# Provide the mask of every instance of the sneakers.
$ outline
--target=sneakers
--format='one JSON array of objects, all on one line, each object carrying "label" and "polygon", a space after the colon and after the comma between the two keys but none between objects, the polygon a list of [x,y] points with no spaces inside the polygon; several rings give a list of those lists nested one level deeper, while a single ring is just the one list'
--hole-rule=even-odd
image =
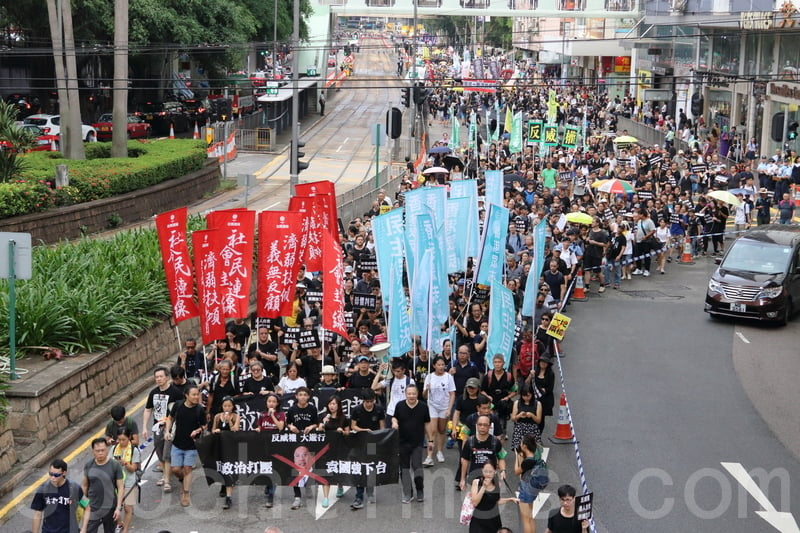
[{"label": "sneakers", "polygon": [[453,449],[454,446],[456,442],[454,439],[450,438],[449,437],[446,443],[446,448],[449,449]]},{"label": "sneakers", "polygon": [[632,272],[632,275],[642,275],[643,273],[643,271],[637,268],[637,269]]},{"label": "sneakers", "polygon": [[321,505],[323,508],[327,508],[329,505],[329,499],[327,498],[323,498]]},{"label": "sneakers", "polygon": [[266,508],[272,508],[274,505],[274,496],[272,495],[268,495],[266,500],[265,507]]},{"label": "sneakers", "polygon": [[405,504],[409,504],[413,500],[413,496],[408,496],[404,495],[402,498],[402,503]]},{"label": "sneakers", "polygon": [[602,293],[605,292],[606,289],[604,285],[600,285],[598,291],[598,293]]},{"label": "sneakers", "polygon": [[443,463],[445,462],[445,458],[443,453],[440,450],[436,455],[437,460],[439,463]]},{"label": "sneakers", "polygon": [[423,502],[424,500],[424,494],[422,490],[418,490],[417,493],[417,502]]},{"label": "sneakers", "polygon": [[226,497],[226,490],[224,485],[220,486],[219,497]]},{"label": "sneakers", "polygon": [[231,497],[227,497],[226,495],[225,500],[225,502],[222,508],[225,510],[230,509],[232,505],[232,501]]},{"label": "sneakers", "polygon": [[344,494],[344,490],[342,486],[338,486],[337,489],[336,494],[336,498],[342,498]]},{"label": "sneakers", "polygon": [[618,284],[614,284],[613,287],[613,289],[619,289],[620,285]]},{"label": "sneakers", "polygon": [[299,497],[295,497],[292,504],[291,508],[292,510],[296,510],[303,506],[303,503],[301,498]]},{"label": "sneakers", "polygon": [[423,460],[422,465],[426,467],[431,467],[435,464],[434,463],[433,457],[429,456],[428,456]]},{"label": "sneakers", "polygon": [[357,509],[361,509],[365,506],[364,505],[363,501],[360,499],[355,499],[353,503],[351,505],[351,509],[355,510]]},{"label": "sneakers", "polygon": [[645,277],[649,277],[650,275],[650,274],[649,270],[644,270],[642,275]]}]

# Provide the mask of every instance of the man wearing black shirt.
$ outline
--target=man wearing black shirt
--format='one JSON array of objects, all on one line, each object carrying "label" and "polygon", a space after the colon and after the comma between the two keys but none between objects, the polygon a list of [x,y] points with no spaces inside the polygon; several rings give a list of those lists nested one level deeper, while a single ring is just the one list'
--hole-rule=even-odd
[{"label": "man wearing black shirt", "polygon": [[[375,402],[376,396],[374,391],[368,389],[364,391],[362,404],[356,407],[351,414],[351,432],[366,431],[373,431],[385,428],[385,412],[384,408]],[[363,485],[356,485],[356,497],[350,507],[354,510],[364,508],[363,500],[365,488]],[[370,503],[375,503],[374,491],[374,487],[369,487],[368,496]]]},{"label": "man wearing black shirt", "polygon": [[552,513],[548,519],[546,533],[580,533],[588,531],[589,525],[589,520],[578,521],[575,508],[575,500],[576,492],[575,488],[570,485],[562,485],[557,491],[561,504],[560,508]]},{"label": "man wearing black shirt", "polygon": [[184,368],[187,376],[191,378],[196,377],[198,370],[202,369],[204,364],[202,353],[197,351],[197,341],[193,338],[187,338],[185,348],[187,349],[179,355],[176,364]]},{"label": "man wearing black shirt", "polygon": [[156,423],[156,429],[154,433],[154,446],[160,464],[153,470],[158,472],[163,471],[163,478],[156,484],[164,487],[164,492],[170,492],[170,467],[171,443],[164,439],[164,427],[171,405],[184,399],[180,390],[170,383],[169,373],[166,367],[159,366],[154,370],[154,379],[157,386],[150,391],[143,414],[141,437],[143,441],[147,440],[152,415]]},{"label": "man wearing black shirt", "polygon": [[[319,423],[317,407],[309,402],[310,396],[310,390],[306,387],[300,387],[295,391],[296,403],[290,407],[286,415],[286,428],[290,431],[297,434],[300,433],[307,434],[316,429]],[[300,488],[299,486],[294,486],[294,499],[291,509],[295,510],[303,505]]]},{"label": "man wearing black shirt", "polygon": [[411,383],[405,389],[406,399],[395,406],[395,412],[392,418],[392,428],[398,431],[401,475],[401,480],[403,491],[402,503],[410,503],[413,496],[411,484],[412,471],[418,502],[424,502],[424,485],[422,463],[422,450],[421,443],[425,438],[425,425],[430,422],[430,417],[427,404],[418,399],[418,390],[415,384]]},{"label": "man wearing black shirt", "polygon": [[375,373],[370,370],[369,359],[368,357],[362,355],[356,357],[356,371],[350,375],[347,381],[347,388],[358,389],[371,389],[372,384],[375,376]]},{"label": "man wearing black shirt", "polygon": [[255,354],[262,363],[264,370],[264,375],[272,381],[273,385],[277,385],[280,379],[280,366],[278,362],[277,350],[278,350],[277,344],[270,339],[269,329],[262,326],[258,328],[258,336],[256,342],[250,344],[247,351],[248,358],[253,356],[250,354]]}]

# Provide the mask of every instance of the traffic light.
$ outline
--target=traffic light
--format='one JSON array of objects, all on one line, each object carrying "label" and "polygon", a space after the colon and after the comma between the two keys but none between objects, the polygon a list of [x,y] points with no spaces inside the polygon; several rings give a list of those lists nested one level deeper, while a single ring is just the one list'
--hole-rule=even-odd
[{"label": "traffic light", "polygon": [[296,173],[298,174],[309,167],[309,163],[300,160],[300,158],[304,157],[305,153],[300,150],[301,148],[305,146],[305,142],[298,141],[296,150],[292,145],[292,160],[296,166]]},{"label": "traffic light", "polygon": [[422,104],[427,97],[429,93],[428,89],[426,89],[423,82],[415,82],[413,89],[413,99],[414,103],[418,105]]},{"label": "traffic light", "polygon": [[402,132],[402,113],[400,109],[393,106],[391,109],[387,111],[386,118],[386,131],[391,139],[396,139],[400,137]]},{"label": "traffic light", "polygon": [[793,140],[797,138],[798,134],[798,128],[800,125],[797,121],[793,121],[788,125],[787,138],[789,140]]},{"label": "traffic light", "polygon": [[401,103],[402,103],[404,107],[409,108],[410,106],[410,88],[401,88]]},{"label": "traffic light", "polygon": [[703,115],[704,109],[704,99],[700,92],[696,92],[691,96],[690,109],[692,115],[696,118]]},{"label": "traffic light", "polygon": [[784,118],[784,112],[778,112],[773,115],[772,119],[770,133],[771,131],[771,139],[776,142],[783,142]]}]

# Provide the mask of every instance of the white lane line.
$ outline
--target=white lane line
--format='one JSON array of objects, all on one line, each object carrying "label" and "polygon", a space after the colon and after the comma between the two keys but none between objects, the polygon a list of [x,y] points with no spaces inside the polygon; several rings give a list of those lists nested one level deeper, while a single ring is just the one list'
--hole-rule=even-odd
[{"label": "white lane line", "polygon": [[281,204],[281,202],[276,202],[266,208],[266,210],[269,210]]},{"label": "white lane line", "polygon": [[542,460],[547,461],[549,456],[549,452],[550,448],[548,447],[543,447],[542,456]]},{"label": "white lane line", "polygon": [[740,338],[744,343],[749,344],[750,344],[750,342],[742,333],[737,331],[736,334],[736,336]]},{"label": "white lane line", "polygon": [[337,149],[336,151],[337,153],[340,152],[344,145],[349,141],[349,137],[346,137],[344,141],[342,143]]}]

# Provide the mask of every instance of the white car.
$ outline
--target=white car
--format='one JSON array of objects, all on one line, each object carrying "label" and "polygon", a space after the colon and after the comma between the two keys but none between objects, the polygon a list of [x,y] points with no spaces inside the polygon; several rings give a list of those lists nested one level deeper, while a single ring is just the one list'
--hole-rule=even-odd
[{"label": "white car", "polygon": [[[60,115],[35,114],[24,119],[23,124],[28,125],[33,125],[38,127],[47,135],[60,135]],[[96,129],[90,125],[82,124],[82,138],[87,142],[96,140]]]}]

